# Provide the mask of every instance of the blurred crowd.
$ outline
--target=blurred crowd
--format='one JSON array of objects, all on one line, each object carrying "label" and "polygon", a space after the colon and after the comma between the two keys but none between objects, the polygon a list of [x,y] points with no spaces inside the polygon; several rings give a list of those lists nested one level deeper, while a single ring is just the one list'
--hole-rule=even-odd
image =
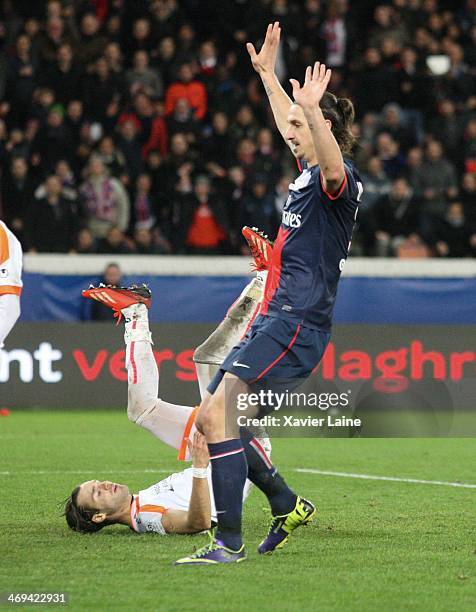
[{"label": "blurred crowd", "polygon": [[276,70],[288,93],[288,77],[303,78],[305,67],[318,58],[334,70],[329,90],[354,100],[357,114],[355,133],[360,142],[353,157],[362,175],[365,187],[352,246],[353,255],[408,257],[463,257],[476,255],[476,0],[398,0],[374,2],[370,0],[149,0],[1,0],[0,5],[0,124],[1,216],[19,236],[27,252],[142,254],[244,254],[241,225],[255,225],[275,236],[289,184],[297,172],[295,160],[277,133],[262,85],[251,66],[244,44],[251,40],[258,49],[268,23],[279,19],[284,32]]}]

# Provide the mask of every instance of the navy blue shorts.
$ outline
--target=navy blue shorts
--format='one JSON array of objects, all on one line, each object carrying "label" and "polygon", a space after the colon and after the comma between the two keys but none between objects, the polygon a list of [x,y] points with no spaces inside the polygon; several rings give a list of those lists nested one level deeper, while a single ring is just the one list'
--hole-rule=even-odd
[{"label": "navy blue shorts", "polygon": [[330,333],[308,328],[284,319],[259,315],[246,335],[238,344],[233,347],[208,387],[208,391],[214,394],[226,371],[232,373],[255,389],[270,388],[278,385],[291,391],[302,383],[311,373],[321,360],[330,339]]}]

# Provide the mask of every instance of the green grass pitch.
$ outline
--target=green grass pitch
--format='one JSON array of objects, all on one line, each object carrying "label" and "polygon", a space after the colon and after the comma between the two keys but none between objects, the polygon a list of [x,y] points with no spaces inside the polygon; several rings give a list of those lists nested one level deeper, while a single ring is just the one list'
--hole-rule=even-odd
[{"label": "green grass pitch", "polygon": [[158,610],[184,612],[190,610],[245,611],[256,610],[288,611],[301,610],[467,611],[476,609],[476,489],[347,478],[295,472],[300,468],[444,481],[476,483],[474,439],[275,439],[274,460],[293,487],[318,505],[318,521],[297,531],[284,549],[269,557],[260,557],[255,550],[266,530],[265,499],[255,490],[246,504],[243,527],[249,558],[244,564],[228,567],[172,567],[173,560],[206,542],[206,536],[139,536],[122,527],[107,528],[97,535],[78,535],[67,530],[59,504],[78,482],[94,477],[128,483],[133,492],[163,478],[167,473],[150,470],[180,470],[174,452],[129,422],[124,414],[116,412],[19,412],[0,419],[0,592],[65,591],[70,594],[69,608],[77,610]]}]

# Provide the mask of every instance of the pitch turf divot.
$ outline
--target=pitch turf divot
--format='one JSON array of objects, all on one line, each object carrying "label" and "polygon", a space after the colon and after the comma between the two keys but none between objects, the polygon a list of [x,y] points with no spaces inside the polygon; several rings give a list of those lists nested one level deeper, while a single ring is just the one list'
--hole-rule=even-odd
[{"label": "pitch turf divot", "polygon": [[337,477],[370,480],[411,483],[418,484],[423,484],[445,486],[476,489],[476,484],[462,483],[458,482],[438,481],[418,479],[386,476],[382,476],[362,474],[329,471],[306,468],[295,468],[295,472]]}]

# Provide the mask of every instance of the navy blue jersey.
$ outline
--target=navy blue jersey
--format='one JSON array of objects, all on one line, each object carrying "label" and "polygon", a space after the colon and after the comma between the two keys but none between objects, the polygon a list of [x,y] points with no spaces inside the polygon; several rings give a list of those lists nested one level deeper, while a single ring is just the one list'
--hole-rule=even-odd
[{"label": "navy blue jersey", "polygon": [[289,195],[284,207],[280,229],[273,250],[273,256],[265,289],[265,298],[261,310],[261,314],[291,320],[305,326],[323,331],[330,331],[338,282],[348,254],[354,224],[363,187],[357,172],[350,161],[345,160],[345,178],[339,191],[334,196],[326,192],[319,166],[305,168],[289,188]]}]

